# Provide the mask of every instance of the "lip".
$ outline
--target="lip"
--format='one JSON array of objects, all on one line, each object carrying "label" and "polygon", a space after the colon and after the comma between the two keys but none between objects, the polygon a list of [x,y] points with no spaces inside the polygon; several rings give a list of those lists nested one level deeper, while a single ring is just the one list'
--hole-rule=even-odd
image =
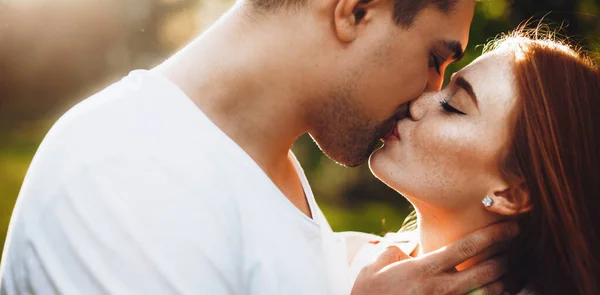
[{"label": "lip", "polygon": [[397,140],[401,139],[400,133],[398,131],[398,123],[402,120],[406,118],[410,117],[410,101],[406,103],[405,103],[399,107],[397,112],[396,113],[392,122],[389,130],[385,136],[380,139],[384,142],[391,139]]},{"label": "lip", "polygon": [[395,122],[389,133],[385,136],[383,140],[384,142],[396,140],[400,140],[399,131],[398,133],[397,126],[397,122]]},{"label": "lip", "polygon": [[401,138],[400,134],[398,130],[398,121],[394,126],[393,131],[393,135],[399,140],[401,140]]}]

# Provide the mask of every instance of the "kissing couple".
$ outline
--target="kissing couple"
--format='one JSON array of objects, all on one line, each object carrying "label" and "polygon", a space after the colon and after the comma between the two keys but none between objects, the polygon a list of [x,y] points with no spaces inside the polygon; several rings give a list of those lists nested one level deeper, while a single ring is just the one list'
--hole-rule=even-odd
[{"label": "kissing couple", "polygon": [[[371,294],[600,294],[600,256],[600,192],[600,72],[597,65],[567,45],[550,38],[532,38],[522,29],[495,42],[482,57],[454,75],[447,87],[441,89],[446,66],[464,56],[475,6],[475,0],[240,0],[217,23],[178,53],[152,70],[138,70],[69,110],[51,129],[40,146],[27,173],[11,221],[0,272],[2,294],[245,294],[257,295]],[[349,168],[368,161],[374,175],[410,201],[416,209],[418,229],[379,237],[363,233],[336,233],[330,228],[290,147],[299,136],[308,132],[326,155]],[[385,146],[374,151],[381,138]]]}]

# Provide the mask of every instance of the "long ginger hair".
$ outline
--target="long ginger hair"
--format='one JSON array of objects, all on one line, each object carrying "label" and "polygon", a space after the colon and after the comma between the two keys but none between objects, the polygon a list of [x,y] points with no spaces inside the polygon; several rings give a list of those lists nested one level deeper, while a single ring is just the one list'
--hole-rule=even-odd
[{"label": "long ginger hair", "polygon": [[518,96],[514,119],[514,135],[505,165],[506,172],[523,180],[533,206],[532,210],[518,217],[522,233],[512,244],[508,252],[510,272],[522,286],[528,284],[541,294],[575,294],[596,295],[600,293],[600,70],[592,61],[577,50],[551,37],[540,38],[538,33],[530,34],[521,29],[494,43],[491,49],[507,48],[514,53],[514,71]]}]

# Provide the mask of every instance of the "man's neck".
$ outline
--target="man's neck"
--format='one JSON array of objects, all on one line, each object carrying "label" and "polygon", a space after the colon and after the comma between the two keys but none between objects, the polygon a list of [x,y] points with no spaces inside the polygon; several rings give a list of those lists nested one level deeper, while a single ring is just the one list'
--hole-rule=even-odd
[{"label": "man's neck", "polygon": [[[477,207],[467,208],[459,212],[445,212],[441,210],[436,210],[426,205],[417,206],[419,236],[419,251],[418,255],[422,255],[435,251],[452,243],[477,230],[489,225],[494,222]],[[490,249],[471,259],[458,266],[456,270],[462,270],[488,258],[492,250]]]},{"label": "man's neck", "polygon": [[[245,7],[238,3],[209,30],[177,54],[155,69],[179,86],[202,111],[226,134],[245,150],[270,178],[293,203],[307,214],[307,207],[300,183],[288,153],[294,141],[308,130],[304,109],[307,95],[304,89],[310,89],[306,83],[307,79],[299,79],[299,74],[294,65],[298,58],[296,51],[287,50],[290,42],[294,42],[292,37],[286,37],[285,29],[269,23],[251,23],[246,14]],[[284,39],[274,43],[273,35],[280,36]]]}]

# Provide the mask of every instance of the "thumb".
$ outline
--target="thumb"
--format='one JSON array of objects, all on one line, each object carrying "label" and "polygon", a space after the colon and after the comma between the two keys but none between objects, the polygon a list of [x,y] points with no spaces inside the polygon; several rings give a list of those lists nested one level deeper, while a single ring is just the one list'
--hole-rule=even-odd
[{"label": "thumb", "polygon": [[376,259],[370,266],[371,269],[376,272],[393,263],[412,258],[403,252],[398,246],[394,245],[390,245],[382,252],[379,255]]}]

